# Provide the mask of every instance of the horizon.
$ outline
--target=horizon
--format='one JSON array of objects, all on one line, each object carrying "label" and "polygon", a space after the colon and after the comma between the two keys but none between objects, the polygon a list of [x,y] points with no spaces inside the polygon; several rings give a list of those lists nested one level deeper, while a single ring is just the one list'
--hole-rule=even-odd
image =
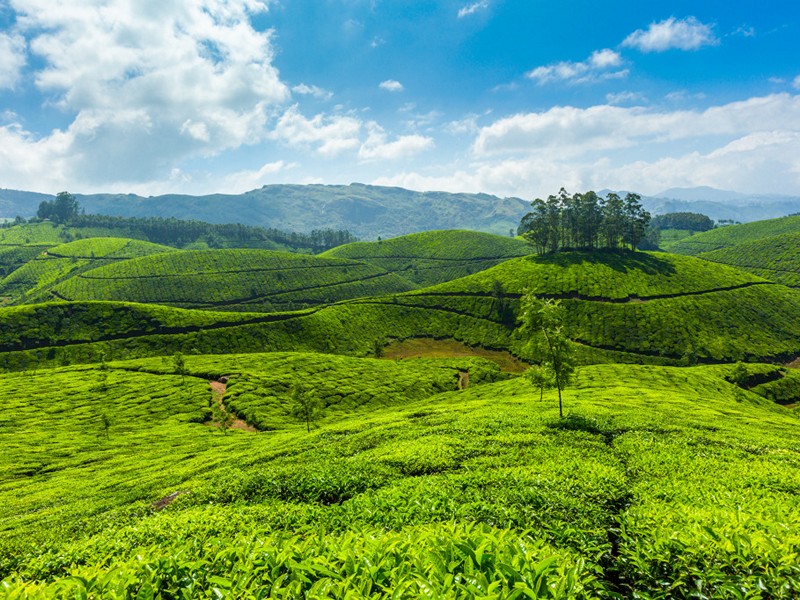
[{"label": "horizon", "polygon": [[701,5],[677,0],[652,6],[622,0],[609,7],[581,0],[568,9],[509,0],[422,2],[410,7],[399,1],[334,0],[315,4],[264,0],[204,0],[195,6],[140,6],[133,0],[95,0],[79,8],[55,7],[43,0],[0,0],[0,187],[44,193],[66,189],[78,194],[198,195],[237,194],[274,184],[348,185],[345,181],[422,191],[480,193],[523,198],[545,197],[559,190],[624,189],[652,197],[671,188],[709,187],[744,194],[800,196],[800,66],[797,62],[800,7],[768,0],[753,8],[714,0]]}]

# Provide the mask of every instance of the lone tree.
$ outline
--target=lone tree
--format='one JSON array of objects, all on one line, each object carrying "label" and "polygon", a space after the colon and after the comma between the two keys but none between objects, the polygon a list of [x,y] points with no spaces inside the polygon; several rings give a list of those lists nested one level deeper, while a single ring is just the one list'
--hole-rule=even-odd
[{"label": "lone tree", "polygon": [[572,343],[563,331],[566,317],[564,308],[558,300],[540,299],[531,290],[526,289],[521,299],[518,334],[528,338],[527,345],[533,349],[536,356],[541,356],[541,367],[527,377],[533,384],[539,386],[542,391],[551,380],[558,392],[559,406],[559,417],[563,418],[562,390],[568,385],[574,372],[574,364]]},{"label": "lone tree", "polygon": [[290,411],[293,417],[305,422],[307,426],[307,432],[310,432],[310,426],[318,418],[321,407],[321,402],[314,390],[307,390],[303,385],[296,385],[292,392]]}]

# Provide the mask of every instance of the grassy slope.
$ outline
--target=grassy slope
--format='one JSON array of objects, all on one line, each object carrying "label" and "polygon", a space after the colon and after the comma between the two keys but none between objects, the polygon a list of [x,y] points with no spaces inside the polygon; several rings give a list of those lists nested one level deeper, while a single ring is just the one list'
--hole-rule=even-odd
[{"label": "grassy slope", "polygon": [[49,291],[58,283],[91,269],[123,260],[165,252],[172,252],[176,249],[143,241],[120,238],[91,238],[74,241],[49,248],[21,267],[0,281],[0,295],[18,295],[17,303],[45,301],[53,298]]},{"label": "grassy slope", "polygon": [[[243,314],[239,320],[227,317],[215,327],[208,324],[216,318],[190,311],[176,312],[177,325],[169,325],[171,308],[159,307],[162,328],[129,326],[121,331],[102,314],[119,309],[135,322],[151,310],[135,305],[78,303],[46,305],[16,313],[13,308],[0,311],[0,318],[7,324],[0,332],[0,359],[6,369],[18,369],[43,361],[53,364],[92,361],[109,354],[119,358],[167,354],[180,350],[186,353],[247,352],[260,349],[306,351],[369,355],[391,340],[418,337],[451,338],[482,347],[510,350],[515,355],[530,359],[523,340],[513,336],[513,317],[521,290],[527,285],[546,295],[565,298],[569,335],[579,342],[582,363],[615,361],[672,364],[682,358],[712,361],[783,359],[800,353],[800,293],[740,271],[694,258],[656,253],[611,254],[601,258],[577,254],[514,259],[475,275],[423,290],[380,298],[365,298],[293,313],[269,314]],[[63,319],[63,312],[71,312],[69,329],[57,330],[49,325]],[[494,296],[495,281],[503,282],[505,297]],[[196,317],[202,319],[203,326],[191,324]]]},{"label": "grassy slope", "polygon": [[[275,433],[223,433],[199,423],[211,400],[204,376],[232,372],[231,389],[281,377],[290,386],[303,374],[341,376],[348,366],[363,374],[357,381],[383,383],[390,372],[428,386],[437,379],[433,362],[389,365],[372,360],[253,356],[187,357],[187,385],[160,360],[109,364],[110,369],[74,368],[0,377],[7,400],[1,407],[0,574],[12,594],[77,596],[82,591],[108,597],[213,593],[238,597],[259,593],[274,597],[387,595],[461,597],[525,593],[542,597],[664,597],[758,595],[789,598],[800,593],[799,417],[725,382],[730,367],[665,368],[612,365],[583,368],[565,398],[569,418],[559,422],[554,395],[548,391],[543,403],[523,379],[513,379],[379,408],[374,402],[326,413],[311,435],[299,424]],[[190,491],[161,513],[150,504],[175,491]],[[101,421],[110,415],[108,439]],[[272,370],[283,359],[286,368]]]},{"label": "grassy slope", "polygon": [[766,238],[786,233],[797,233],[800,229],[800,216],[789,216],[780,218],[722,227],[694,235],[685,239],[670,247],[670,251],[677,254],[695,255],[737,245],[746,242],[754,242]]},{"label": "grassy slope", "polygon": [[734,266],[746,271],[782,284],[794,287],[800,287],[800,231],[793,233],[787,233],[749,242],[744,242],[717,250],[702,253],[697,257],[710,261]]},{"label": "grassy slope", "polygon": [[376,267],[350,260],[320,258],[313,256],[263,250],[238,249],[230,250],[185,251],[177,253],[148,256],[91,270],[61,283],[53,289],[61,299],[78,300],[112,300],[152,303],[189,308],[218,308],[224,310],[278,310],[332,302],[349,298],[407,291],[415,286],[411,282]]},{"label": "grassy slope", "polygon": [[465,276],[493,266],[511,258],[531,254],[531,247],[522,240],[484,233],[460,230],[426,232],[407,235],[378,242],[356,242],[328,250],[323,256],[359,260],[401,275],[421,285],[431,285]]}]

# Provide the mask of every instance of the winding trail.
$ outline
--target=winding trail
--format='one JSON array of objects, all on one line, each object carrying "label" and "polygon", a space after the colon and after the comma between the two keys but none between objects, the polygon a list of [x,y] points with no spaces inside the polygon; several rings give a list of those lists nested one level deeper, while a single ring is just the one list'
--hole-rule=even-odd
[{"label": "winding trail", "polygon": [[[211,380],[209,383],[213,398],[224,408],[223,400],[227,387],[225,382]],[[254,433],[258,430],[245,421],[237,417],[230,426],[230,429],[238,429],[244,431]],[[212,421],[211,420],[208,425],[216,427],[220,426]]]}]

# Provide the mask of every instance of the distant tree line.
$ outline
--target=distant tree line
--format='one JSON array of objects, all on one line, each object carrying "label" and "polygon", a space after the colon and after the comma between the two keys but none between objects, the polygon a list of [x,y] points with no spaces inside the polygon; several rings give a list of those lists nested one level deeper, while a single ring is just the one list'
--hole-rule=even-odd
[{"label": "distant tree line", "polygon": [[78,228],[96,228],[118,230],[121,236],[143,238],[150,242],[177,247],[181,247],[199,241],[204,242],[211,248],[261,246],[272,243],[298,250],[309,250],[315,253],[358,240],[348,230],[316,229],[308,233],[288,232],[273,228],[254,227],[241,224],[213,224],[200,221],[157,217],[124,217],[83,213],[75,196],[66,192],[60,192],[53,201],[43,201],[38,208],[37,219],[44,219]]},{"label": "distant tree line", "polygon": [[592,191],[569,195],[563,187],[557,195],[551,195],[545,200],[538,198],[531,203],[533,210],[522,218],[518,232],[533,245],[539,254],[551,253],[569,249],[594,250],[630,247],[634,251],[643,243],[649,232],[650,213],[643,209],[638,194],[629,193],[623,198],[613,192],[602,198]]},{"label": "distant tree line", "polygon": [[690,212],[676,212],[654,216],[650,223],[651,227],[661,230],[671,229],[692,231],[697,232],[702,232],[710,230],[715,227],[714,221],[709,217],[703,214]]}]

